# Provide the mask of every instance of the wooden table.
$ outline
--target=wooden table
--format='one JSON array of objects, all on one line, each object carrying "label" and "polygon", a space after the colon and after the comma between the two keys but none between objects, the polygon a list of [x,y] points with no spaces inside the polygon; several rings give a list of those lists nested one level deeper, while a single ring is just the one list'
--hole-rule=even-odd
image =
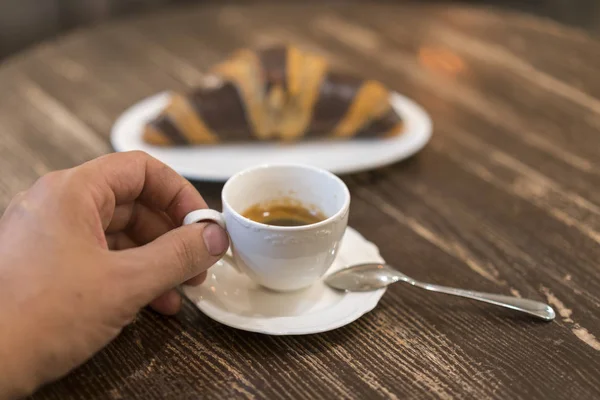
[{"label": "wooden table", "polygon": [[[600,44],[581,33],[544,20],[490,10],[435,6],[369,5],[316,6],[312,5],[193,6],[80,31],[17,56],[0,67],[0,170],[0,207],[5,207],[11,197],[48,171],[72,166],[112,150],[107,142],[111,123],[125,107],[162,89],[184,89],[199,82],[205,69],[237,47],[286,40],[328,54],[333,62],[374,77],[421,103],[431,114],[435,124],[433,141],[415,158],[384,169],[345,178],[354,196],[350,224],[379,246],[385,258],[411,276],[448,285],[534,298],[549,302],[559,312],[555,323],[542,323],[489,305],[432,294],[400,284],[389,289],[377,309],[347,327],[323,334],[294,337],[272,337],[230,329],[207,318],[188,302],[180,316],[167,319],[147,310],[108,347],[68,377],[41,390],[34,398],[40,399],[355,398],[590,399],[600,397],[600,197]],[[197,183],[212,207],[219,207],[220,185]]]}]

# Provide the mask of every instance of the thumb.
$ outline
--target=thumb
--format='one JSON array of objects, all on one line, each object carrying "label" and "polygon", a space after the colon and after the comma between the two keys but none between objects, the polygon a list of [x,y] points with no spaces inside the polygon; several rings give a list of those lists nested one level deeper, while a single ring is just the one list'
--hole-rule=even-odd
[{"label": "thumb", "polygon": [[132,263],[136,269],[134,278],[138,290],[142,290],[144,294],[148,296],[149,301],[168,290],[205,271],[220,259],[229,247],[229,239],[225,230],[215,223],[198,223],[180,227],[170,231],[146,245],[124,251],[129,259],[134,259]]}]

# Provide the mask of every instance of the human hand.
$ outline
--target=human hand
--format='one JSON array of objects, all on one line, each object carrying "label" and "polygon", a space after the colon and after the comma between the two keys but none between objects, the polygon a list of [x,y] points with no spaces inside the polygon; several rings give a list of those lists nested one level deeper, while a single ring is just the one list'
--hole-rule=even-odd
[{"label": "human hand", "polygon": [[108,155],[71,169],[51,173],[41,178],[27,191],[16,196],[0,220],[0,398],[26,395],[42,384],[60,377],[84,362],[118,335],[122,328],[133,320],[139,309],[149,304],[159,312],[172,315],[180,309],[181,299],[173,287],[184,282],[198,284],[204,279],[206,269],[215,263],[230,245],[225,231],[215,224],[197,224],[181,227],[182,220],[189,211],[208,207],[201,196],[190,183],[159,161],[141,152]]}]

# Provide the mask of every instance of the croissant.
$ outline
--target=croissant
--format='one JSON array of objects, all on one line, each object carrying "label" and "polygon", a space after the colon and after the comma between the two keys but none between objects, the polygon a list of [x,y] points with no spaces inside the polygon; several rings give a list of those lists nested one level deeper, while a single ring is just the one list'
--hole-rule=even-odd
[{"label": "croissant", "polygon": [[365,80],[353,75],[332,71],[323,57],[300,50],[292,46],[279,46],[257,51],[246,49],[239,50],[226,60],[212,68],[206,81],[199,87],[186,94],[172,92],[168,104],[157,117],[148,122],[144,127],[143,138],[149,144],[167,146],[180,145],[202,145],[228,142],[251,141],[278,141],[289,142],[305,139],[340,139],[386,137],[397,135],[402,132],[402,121],[389,102],[390,93],[387,88],[376,80]]}]

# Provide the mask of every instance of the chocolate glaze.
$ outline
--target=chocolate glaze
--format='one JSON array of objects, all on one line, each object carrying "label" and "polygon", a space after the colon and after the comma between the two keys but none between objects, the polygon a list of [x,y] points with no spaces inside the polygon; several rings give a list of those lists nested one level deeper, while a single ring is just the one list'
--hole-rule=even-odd
[{"label": "chocolate glaze", "polygon": [[325,77],[320,87],[318,98],[314,106],[312,119],[307,134],[308,137],[332,133],[333,130],[345,115],[353,101],[363,81],[362,79],[351,75],[336,73],[328,73]]},{"label": "chocolate glaze", "polygon": [[287,53],[288,51],[286,47],[274,47],[257,52],[259,56],[265,76],[265,93],[269,92],[273,86],[281,86],[286,93],[288,88],[287,77]]},{"label": "chocolate glaze", "polygon": [[192,93],[190,97],[192,106],[194,107],[199,116],[212,131],[219,136],[220,141],[230,141],[247,140],[253,136],[247,119],[245,109],[238,91],[234,84],[230,82],[225,82],[222,86],[215,88],[203,88]]},{"label": "chocolate glaze", "polygon": [[185,145],[189,143],[185,135],[181,132],[177,126],[171,119],[168,115],[161,115],[149,123],[154,127],[157,131],[165,135],[170,141],[176,145]]},{"label": "chocolate glaze", "polygon": [[401,119],[393,108],[390,108],[387,112],[380,117],[372,121],[359,130],[355,137],[358,138],[367,138],[380,136],[388,132],[398,125],[401,121]]}]

